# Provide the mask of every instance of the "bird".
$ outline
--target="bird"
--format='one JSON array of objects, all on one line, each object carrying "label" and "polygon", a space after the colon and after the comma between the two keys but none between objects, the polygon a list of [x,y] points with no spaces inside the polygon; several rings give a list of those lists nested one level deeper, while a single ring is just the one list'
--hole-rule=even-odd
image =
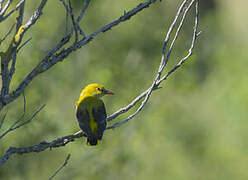
[{"label": "bird", "polygon": [[106,128],[106,120],[107,116],[105,106],[101,98],[105,95],[109,94],[110,95],[114,95],[113,91],[107,90],[103,87],[105,86],[95,83],[87,85],[83,90],[82,90],[79,98],[77,102],[76,103],[76,115],[79,126],[86,135],[87,137],[87,145],[92,146],[94,146],[100,144],[103,134]]}]

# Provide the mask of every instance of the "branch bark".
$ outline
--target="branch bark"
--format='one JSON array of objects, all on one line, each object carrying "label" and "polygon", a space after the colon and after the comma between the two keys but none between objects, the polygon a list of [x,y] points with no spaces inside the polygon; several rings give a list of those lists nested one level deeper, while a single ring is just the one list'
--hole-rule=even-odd
[{"label": "branch bark", "polygon": [[19,148],[13,147],[9,147],[9,148],[5,154],[1,157],[0,162],[0,167],[14,154],[18,154],[20,155],[33,152],[41,152],[47,149],[50,149],[59,147],[64,146],[70,142],[74,141],[74,139],[82,137],[85,137],[85,134],[82,132],[80,132],[75,134],[62,137],[54,140],[50,142],[48,142],[44,141],[39,143],[39,144],[27,147]]}]

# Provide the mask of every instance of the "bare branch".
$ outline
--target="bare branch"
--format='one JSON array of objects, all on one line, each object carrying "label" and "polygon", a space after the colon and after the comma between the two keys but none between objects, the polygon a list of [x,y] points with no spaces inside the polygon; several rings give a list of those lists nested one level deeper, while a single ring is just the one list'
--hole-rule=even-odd
[{"label": "bare branch", "polygon": [[[1,70],[2,82],[1,97],[0,110],[5,104],[6,106],[6,102],[9,97],[9,88],[12,76],[14,72],[15,65],[16,59],[16,49],[17,47],[21,42],[22,37],[25,32],[26,31],[34,24],[41,15],[42,14],[42,10],[46,4],[47,0],[42,0],[38,8],[27,23],[26,25],[22,26],[23,30],[19,31],[22,23],[23,18],[24,6],[25,0],[24,0],[19,3],[17,7],[19,8],[20,7],[19,15],[17,19],[17,26],[18,36],[18,40],[19,41],[15,42],[16,35],[14,39],[10,44],[8,49],[1,57]],[[11,59],[13,59],[11,70],[12,73],[11,76],[8,67]]]},{"label": "bare branch", "polygon": [[189,0],[185,0],[180,7],[177,14],[175,19],[170,27],[163,45],[162,56],[160,65],[157,76],[156,77],[151,87],[136,98],[133,101],[133,102],[124,108],[122,108],[107,118],[108,122],[109,121],[113,119],[123,113],[127,111],[131,108],[144,97],[145,97],[141,104],[136,111],[136,112],[131,115],[126,119],[122,121],[111,126],[107,127],[107,129],[112,129],[118,127],[123,124],[127,122],[139,113],[147,102],[153,90],[157,88],[163,80],[164,80],[179,67],[191,56],[193,48],[194,48],[195,42],[198,32],[198,0],[196,3],[196,7],[195,24],[193,28],[193,36],[191,46],[189,50],[189,52],[184,58],[180,60],[178,64],[171,69],[165,76],[160,79],[161,74],[170,56],[170,54],[177,38],[184,22],[187,14],[189,10],[192,6],[195,1],[196,0],[192,0],[188,6],[185,10],[181,21],[178,27],[175,35],[172,41],[168,52],[166,58],[166,60],[164,59],[166,50],[167,43],[172,32],[174,28],[176,22],[178,18],[181,13],[183,8],[187,2]]},{"label": "bare branch", "polygon": [[74,139],[87,136],[82,132],[78,132],[78,133],[71,135],[62,137],[57,139],[50,142],[46,142],[44,141],[36,145],[31,146],[22,148],[9,147],[9,148],[6,152],[0,159],[0,168],[13,154],[17,154],[21,155],[26,153],[37,152],[41,152],[49,148],[50,149],[59,147],[64,146],[68,143],[74,141]]},{"label": "bare branch", "polygon": [[69,11],[73,26],[75,33],[75,44],[78,40],[78,27],[79,29],[78,25],[75,20],[72,7],[71,2],[71,0],[67,1],[69,2]]},{"label": "bare branch", "polygon": [[36,23],[36,22],[40,17],[42,14],[43,9],[45,6],[47,2],[47,0],[41,0],[41,2],[38,8],[37,9],[26,24],[25,25],[25,30],[29,29],[32,25]]},{"label": "bare branch", "polygon": [[[185,6],[188,0],[184,0],[180,7],[179,8],[177,13],[168,31],[165,39],[164,42],[162,50],[162,56],[158,72],[159,72],[159,77],[157,78],[160,78],[162,70],[163,70],[167,63],[171,52],[172,48],[170,48],[166,57],[166,58],[165,60],[165,55],[167,47],[167,45],[169,41],[171,34],[180,15],[182,13],[183,9]],[[173,45],[174,43],[171,44]],[[174,46],[170,46],[172,47]],[[174,39],[175,41],[175,38]]]},{"label": "bare branch", "polygon": [[[0,135],[0,139],[7,135],[10,132],[25,125],[26,124],[32,121],[35,116],[46,106],[44,105],[43,105],[35,111],[35,113],[27,120],[21,123],[20,123],[23,119],[26,113],[26,99],[24,93],[23,94],[24,102],[24,106],[23,113],[20,118],[19,118],[11,125],[9,129],[7,129],[4,133]],[[19,123],[21,124],[18,124]]]},{"label": "bare branch", "polygon": [[126,112],[134,106],[135,106],[137,102],[138,102],[144,97],[145,97],[148,91],[147,90],[145,91],[138,96],[128,105],[127,106],[120,109],[111,115],[107,117],[107,121],[110,121],[114,119],[119,116],[119,115],[124,113]]},{"label": "bare branch", "polygon": [[84,3],[83,8],[81,12],[76,21],[77,25],[78,25],[78,29],[81,35],[86,38],[86,33],[85,35],[84,30],[83,32],[79,25],[79,23],[82,19],[89,5],[90,1],[91,0],[85,0]]},{"label": "bare branch", "polygon": [[0,122],[0,130],[3,124],[5,119],[8,112],[8,110],[6,110]]},{"label": "bare branch", "polygon": [[78,17],[76,23],[77,21],[77,24],[80,22],[84,15],[89,5],[90,1],[91,0],[85,0],[84,3],[83,8],[79,16]]},{"label": "bare branch", "polygon": [[0,38],[0,46],[1,44],[9,35],[12,31],[15,25],[14,23],[6,34],[1,40]]},{"label": "bare branch", "polygon": [[20,27],[23,23],[24,8],[25,6],[25,0],[23,1],[24,2],[20,4],[19,12],[19,16],[15,19],[17,19],[16,29],[16,33],[17,33]]},{"label": "bare branch", "polygon": [[0,0],[0,13],[2,9],[2,5],[4,1],[4,0]]},{"label": "bare branch", "polygon": [[10,82],[15,72],[16,56],[17,53],[15,52],[13,56],[12,61],[11,67],[9,73],[9,77],[8,78]]},{"label": "bare branch", "polygon": [[21,49],[22,48],[29,42],[33,39],[32,38],[31,36],[30,38],[26,40],[23,44],[20,45],[20,47],[18,47],[17,51],[18,53]]},{"label": "bare branch", "polygon": [[30,39],[27,39],[24,43],[19,46],[21,47],[18,47],[18,48],[15,52],[12,59],[12,62],[9,73],[9,80],[10,82],[15,72],[16,57],[17,53],[29,42],[30,42],[32,38],[28,38]]},{"label": "bare branch", "polygon": [[57,170],[56,171],[49,179],[50,180],[52,180],[63,168],[67,165],[68,161],[69,160],[71,155],[69,153],[65,160],[62,166]]},{"label": "bare branch", "polygon": [[198,32],[198,21],[199,17],[198,2],[199,4],[198,0],[197,0],[195,6],[195,11],[196,15],[195,18],[195,22],[193,30],[194,31],[193,33],[191,45],[187,55],[179,61],[179,63],[175,66],[165,75],[157,82],[156,81],[156,85],[159,85],[162,81],[166,80],[168,76],[172,73],[184,63],[192,54],[195,44],[196,39],[200,34],[202,32]]},{"label": "bare branch", "polygon": [[142,110],[144,106],[147,102],[150,97],[150,96],[155,85],[155,81],[152,85],[147,91],[145,99],[144,99],[138,109],[131,115],[126,119],[125,120],[118,123],[116,123],[113,125],[106,128],[108,129],[112,129],[122,125],[123,124],[127,122],[133,118],[135,116]]},{"label": "bare branch", "polygon": [[[44,0],[43,0],[33,16],[32,16],[27,24],[21,28],[20,29],[23,20],[24,6],[25,0],[22,0],[16,7],[20,8],[19,13],[19,15],[17,19],[16,30],[18,33],[11,42],[8,49],[7,50],[1,57],[1,72],[2,80],[1,99],[2,102],[0,106],[1,107],[6,104],[5,102],[9,97],[9,88],[12,76],[13,75],[16,61],[16,49],[17,47],[21,42],[22,37],[24,33],[30,26],[36,22],[36,21],[40,16],[42,12],[42,8],[44,7],[46,1]],[[8,66],[11,59],[14,61],[12,61],[11,72],[11,77]],[[18,40],[16,42],[16,36]]]},{"label": "bare branch", "polygon": [[[77,50],[83,46],[87,44],[96,36],[102,32],[105,32],[116,26],[122,22],[124,22],[128,20],[133,16],[139,12],[140,12],[151,5],[151,4],[155,2],[154,0],[149,0],[145,2],[138,5],[138,6],[131,10],[127,12],[122,16],[116,20],[104,26],[95,32],[86,37],[87,38],[83,37],[79,42],[75,43],[66,49],[61,50],[59,53],[55,54],[62,46],[70,40],[71,36],[71,34],[70,34],[63,38],[61,42],[58,43],[56,47],[52,50],[50,52],[28,75],[21,83],[16,90],[12,92],[10,96],[6,99],[5,98],[4,104],[0,102],[0,109],[5,105],[11,102],[20,96],[21,92],[25,89],[34,78],[41,73],[48,70],[49,69],[60,61],[62,61],[72,52]],[[41,11],[47,0],[43,0],[42,2],[44,2],[39,6],[42,7],[39,12],[42,12]],[[26,25],[27,27],[27,24],[33,24],[31,23],[27,23]]]},{"label": "bare branch", "polygon": [[25,115],[26,111],[26,98],[24,92],[23,95],[23,113],[20,118],[19,118],[14,122],[16,123],[13,123],[9,129],[5,131],[1,136],[0,134],[0,139],[5,136],[8,132],[13,131],[10,129],[13,129],[15,125],[23,119]]},{"label": "bare branch", "polygon": [[6,19],[17,10],[18,10],[22,3],[24,3],[25,0],[21,0],[16,6],[15,8],[10,11],[7,15],[3,16],[5,13],[7,9],[4,11],[4,9],[1,11],[0,16],[0,22],[4,21]]},{"label": "bare branch", "polygon": [[0,13],[0,16],[3,16],[12,2],[14,0],[8,0]]},{"label": "bare branch", "polygon": [[45,106],[45,104],[44,104],[39,108],[35,111],[35,112],[31,117],[30,119],[29,117],[29,119],[25,121],[13,128],[13,130],[14,130],[21,127],[21,126],[25,125],[29,123],[33,120],[34,116],[35,118],[36,116]]},{"label": "bare branch", "polygon": [[2,82],[1,97],[4,102],[8,97],[9,91],[10,80],[9,82],[9,71],[8,67],[9,61],[12,57],[13,50],[14,51],[16,50],[12,48],[12,44],[11,42],[10,46],[7,51],[6,55],[1,56],[1,72]]},{"label": "bare branch", "polygon": [[[21,41],[22,36],[21,36],[20,32],[20,28],[23,22],[23,17],[24,11],[25,1],[22,1],[24,2],[20,5],[19,12],[19,16],[15,19],[17,19],[16,30],[16,35],[17,33],[19,38],[20,37],[19,41],[18,39],[17,45],[19,45]],[[12,62],[10,70],[8,76],[8,85],[10,85],[10,83],[15,72],[15,68],[17,53],[16,48],[13,52],[12,57]],[[7,60],[6,64],[8,62]]]}]

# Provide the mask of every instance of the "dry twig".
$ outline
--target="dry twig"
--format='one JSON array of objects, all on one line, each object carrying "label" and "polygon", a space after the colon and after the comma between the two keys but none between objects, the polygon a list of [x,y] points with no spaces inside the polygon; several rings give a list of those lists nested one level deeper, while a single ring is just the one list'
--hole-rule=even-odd
[{"label": "dry twig", "polygon": [[35,116],[36,118],[36,116],[45,106],[45,104],[43,105],[35,111],[33,115],[27,120],[21,123],[20,123],[23,119],[26,113],[26,98],[23,92],[24,103],[23,112],[23,113],[20,118],[17,119],[5,132],[0,135],[0,139],[7,135],[10,132],[16,129],[21,127],[26,124],[32,121]]},{"label": "dry twig", "polygon": [[69,160],[71,155],[69,153],[65,160],[62,166],[57,170],[56,171],[49,179],[50,180],[52,180],[63,168],[67,165],[68,161]]},{"label": "dry twig", "polygon": [[[141,104],[136,111],[136,112],[131,115],[126,119],[125,120],[108,127],[107,129],[112,129],[118,127],[123,124],[127,122],[139,113],[147,102],[152,92],[153,91],[158,88],[161,82],[167,79],[167,77],[183,64],[191,55],[194,47],[196,38],[198,33],[198,1],[196,0],[192,0],[186,8],[185,8],[182,19],[179,25],[172,41],[169,49],[165,59],[165,55],[169,39],[177,21],[180,15],[183,11],[183,9],[186,5],[186,3],[190,0],[184,0],[180,7],[179,8],[174,20],[170,27],[165,39],[162,50],[162,56],[160,65],[158,71],[158,73],[155,79],[150,87],[140,95],[133,100],[130,104],[123,108],[122,108],[107,118],[108,121],[110,121],[118,116],[123,113],[128,111],[131,108],[144,97],[145,97]],[[189,49],[189,53],[176,64],[166,75],[161,78],[162,71],[163,71],[169,59],[173,47],[185,20],[185,18],[189,10],[193,5],[195,2],[195,12],[196,10],[195,19],[195,23],[193,29],[193,33],[191,45]]]}]

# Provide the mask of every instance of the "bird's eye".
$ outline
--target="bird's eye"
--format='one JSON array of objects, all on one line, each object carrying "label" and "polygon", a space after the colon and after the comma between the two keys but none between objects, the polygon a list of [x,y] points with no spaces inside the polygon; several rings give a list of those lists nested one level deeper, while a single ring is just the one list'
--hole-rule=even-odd
[{"label": "bird's eye", "polygon": [[101,89],[97,87],[96,89],[99,91],[103,91]]}]

